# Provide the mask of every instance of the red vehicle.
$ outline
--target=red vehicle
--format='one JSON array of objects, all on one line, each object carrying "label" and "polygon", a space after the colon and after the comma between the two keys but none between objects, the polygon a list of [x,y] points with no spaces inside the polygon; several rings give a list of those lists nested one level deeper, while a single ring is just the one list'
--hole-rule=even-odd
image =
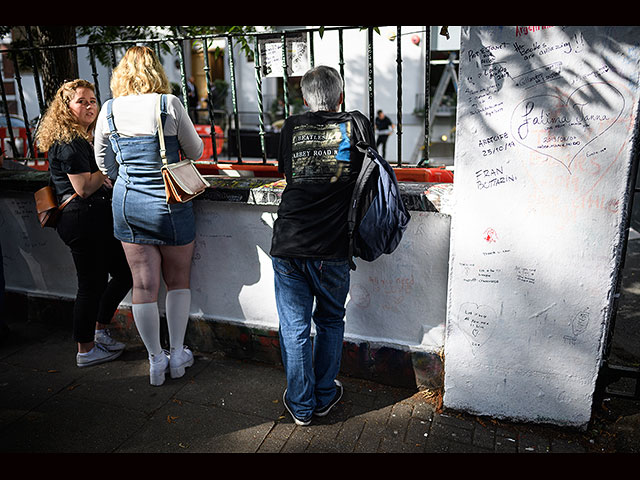
[{"label": "red vehicle", "polygon": [[[205,161],[214,160],[213,149],[213,144],[211,136],[211,125],[203,125],[198,124],[194,125],[196,130],[202,139],[204,144],[204,148],[203,155],[198,160]],[[224,145],[224,135],[222,129],[217,125],[215,125],[216,153],[216,155],[220,155]]]},{"label": "red vehicle", "polygon": [[[20,118],[14,115],[10,115],[11,127],[11,133],[9,131],[5,114],[0,114],[0,147],[6,159],[26,159],[25,165],[35,169],[44,171],[48,170],[48,162],[45,154],[39,153],[34,144],[36,158],[31,158],[31,154],[29,150],[29,142],[24,121]],[[31,127],[31,139],[34,143],[34,129]],[[12,136],[15,143],[15,150],[12,148],[11,141]]]},{"label": "red vehicle", "polygon": [[428,183],[453,183],[453,171],[445,168],[446,167],[432,167],[428,168],[414,167],[398,167],[394,169],[398,181]]},{"label": "red vehicle", "polygon": [[11,144],[11,136],[9,132],[6,118],[4,114],[0,114],[0,146],[5,155],[6,158],[25,158],[28,154],[28,146],[27,133],[24,121],[15,115],[11,115],[10,119],[13,136],[15,142],[16,150],[14,153]]}]

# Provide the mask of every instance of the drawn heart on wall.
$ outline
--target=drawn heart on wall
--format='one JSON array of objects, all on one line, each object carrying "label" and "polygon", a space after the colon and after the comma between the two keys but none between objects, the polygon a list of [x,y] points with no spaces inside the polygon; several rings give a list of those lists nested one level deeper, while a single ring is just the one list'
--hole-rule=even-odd
[{"label": "drawn heart on wall", "polygon": [[526,148],[560,163],[572,175],[572,165],[577,156],[590,144],[594,142],[615,124],[621,116],[625,107],[625,100],[622,94],[612,85],[602,82],[597,82],[584,85],[576,89],[566,98],[553,94],[543,94],[530,97],[520,102],[513,111],[511,118],[511,132],[515,140]]},{"label": "drawn heart on wall", "polygon": [[459,327],[470,344],[474,353],[480,347],[491,337],[495,328],[497,316],[493,308],[486,305],[480,305],[470,302],[461,304],[457,321]]}]

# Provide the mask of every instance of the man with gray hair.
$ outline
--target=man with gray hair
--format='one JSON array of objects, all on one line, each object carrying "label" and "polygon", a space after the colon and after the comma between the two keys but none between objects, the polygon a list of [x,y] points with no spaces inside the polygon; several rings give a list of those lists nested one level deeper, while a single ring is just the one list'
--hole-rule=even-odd
[{"label": "man with gray hair", "polygon": [[[283,396],[285,406],[297,425],[309,425],[313,416],[324,416],[340,401],[343,389],[337,377],[340,368],[344,329],[345,304],[350,282],[347,213],[355,183],[363,161],[363,155],[355,146],[360,140],[374,145],[374,135],[369,120],[359,112],[339,112],[343,97],[343,80],[335,68],[319,66],[307,72],[300,81],[303,99],[310,111],[287,118],[281,131],[278,159],[279,169],[285,176],[286,181],[273,230],[271,253],[273,263],[276,301],[280,322],[279,333],[280,345],[287,383]],[[360,134],[354,119],[357,115],[365,131]],[[311,319],[316,327],[315,339],[311,341]]]}]

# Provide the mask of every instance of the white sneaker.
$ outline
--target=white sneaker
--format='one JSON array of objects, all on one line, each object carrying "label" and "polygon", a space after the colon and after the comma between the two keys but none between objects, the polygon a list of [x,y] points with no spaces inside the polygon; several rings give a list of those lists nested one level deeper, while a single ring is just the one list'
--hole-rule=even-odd
[{"label": "white sneaker", "polygon": [[168,353],[164,349],[160,354],[156,355],[149,355],[150,369],[150,384],[156,386],[160,386],[164,384],[166,372],[169,370],[169,358]]},{"label": "white sneaker", "polygon": [[77,353],[77,367],[86,367],[102,363],[113,360],[120,356],[122,354],[122,350],[114,351],[108,351],[105,347],[98,343],[95,343],[93,348],[89,352],[83,353]]},{"label": "white sneaker", "polygon": [[95,342],[100,344],[104,346],[107,350],[112,351],[125,350],[123,349],[127,346],[123,343],[119,342],[112,338],[109,329],[105,329],[101,330],[95,330]]},{"label": "white sneaker", "polygon": [[193,354],[187,346],[183,346],[183,348],[179,350],[172,350],[170,357],[170,372],[172,378],[179,378],[183,376],[185,372],[185,368],[192,366],[194,362]]}]

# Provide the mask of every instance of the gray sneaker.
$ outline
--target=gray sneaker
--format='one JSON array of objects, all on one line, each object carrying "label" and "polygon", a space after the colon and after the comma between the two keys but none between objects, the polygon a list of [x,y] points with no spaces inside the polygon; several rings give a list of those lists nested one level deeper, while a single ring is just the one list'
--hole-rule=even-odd
[{"label": "gray sneaker", "polygon": [[109,351],[102,345],[96,342],[93,349],[86,353],[77,353],[77,367],[85,367],[95,365],[113,360],[117,358],[122,354],[122,350],[114,351]]},{"label": "gray sneaker", "polygon": [[111,337],[110,329],[105,329],[101,330],[95,330],[95,342],[100,344],[104,346],[107,350],[112,351],[119,351],[123,350],[127,346],[123,343],[117,341]]}]

